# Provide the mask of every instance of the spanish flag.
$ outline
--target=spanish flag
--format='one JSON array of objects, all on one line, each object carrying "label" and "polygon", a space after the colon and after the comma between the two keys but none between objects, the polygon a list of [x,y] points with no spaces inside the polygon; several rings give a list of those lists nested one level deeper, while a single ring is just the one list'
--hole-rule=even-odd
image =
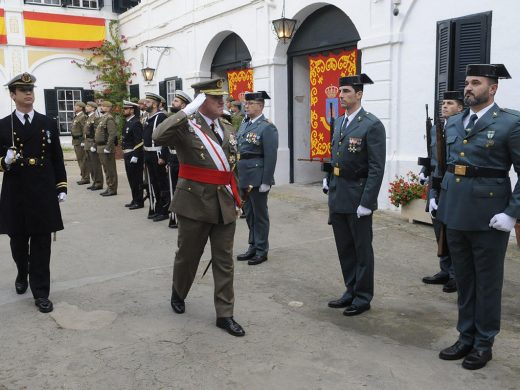
[{"label": "spanish flag", "polygon": [[106,37],[105,19],[79,16],[62,15],[23,11],[25,25],[26,45],[65,48],[76,48],[76,49],[97,47],[101,46]]},{"label": "spanish flag", "polygon": [[5,44],[7,43],[6,26],[5,22],[4,9],[0,9],[0,44]]}]

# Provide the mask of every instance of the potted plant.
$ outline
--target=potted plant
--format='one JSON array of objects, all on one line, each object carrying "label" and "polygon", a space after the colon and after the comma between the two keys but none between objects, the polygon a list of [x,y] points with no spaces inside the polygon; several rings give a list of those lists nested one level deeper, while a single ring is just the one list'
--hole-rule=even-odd
[{"label": "potted plant", "polygon": [[428,191],[428,186],[420,183],[418,175],[410,171],[404,176],[396,176],[395,180],[389,183],[389,199],[392,204],[397,207],[401,207],[401,215],[411,222],[416,221],[431,224],[431,218],[428,212],[425,210]]}]

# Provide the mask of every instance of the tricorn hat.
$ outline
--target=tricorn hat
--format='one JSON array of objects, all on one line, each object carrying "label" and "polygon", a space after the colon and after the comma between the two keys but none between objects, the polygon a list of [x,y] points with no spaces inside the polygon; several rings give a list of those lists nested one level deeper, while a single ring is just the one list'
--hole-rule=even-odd
[{"label": "tricorn hat", "polygon": [[474,76],[487,77],[495,79],[510,79],[511,77],[505,66],[502,64],[469,64],[466,68],[466,76]]},{"label": "tricorn hat", "polygon": [[195,94],[204,93],[208,95],[215,95],[219,96],[228,94],[223,88],[224,84],[224,80],[219,78],[220,79],[213,79],[200,82],[196,83],[190,86],[195,90]]},{"label": "tricorn hat", "polygon": [[457,100],[463,102],[464,100],[464,96],[462,91],[445,91],[443,94],[443,100]]},{"label": "tricorn hat", "polygon": [[367,84],[373,84],[373,82],[367,74],[361,73],[362,74],[342,77],[339,78],[339,85],[340,87],[349,86],[355,86]]},{"label": "tricorn hat", "polygon": [[255,100],[259,100],[261,101],[266,99],[270,99],[270,97],[267,93],[266,91],[258,91],[256,92],[249,92],[245,94],[245,99],[246,101]]}]

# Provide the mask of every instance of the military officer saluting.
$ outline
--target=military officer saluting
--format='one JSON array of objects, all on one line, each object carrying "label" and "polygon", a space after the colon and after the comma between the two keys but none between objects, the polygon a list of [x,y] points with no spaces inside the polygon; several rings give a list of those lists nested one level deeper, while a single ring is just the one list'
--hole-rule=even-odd
[{"label": "military officer saluting", "polygon": [[94,140],[95,136],[95,132],[99,119],[96,115],[96,111],[98,107],[97,103],[90,101],[87,103],[85,108],[87,116],[84,127],[84,146],[87,157],[87,165],[93,182],[91,186],[86,188],[93,191],[102,190],[104,181],[101,163],[97,152],[97,148]]},{"label": "military officer saluting", "polygon": [[265,104],[265,99],[270,99],[269,95],[264,91],[245,93],[245,105],[249,120],[241,124],[237,133],[238,163],[239,185],[246,199],[244,209],[249,230],[249,246],[246,252],[237,256],[237,260],[241,261],[248,260],[248,265],[257,265],[267,260],[269,247],[268,241],[269,229],[269,219],[267,201],[269,191],[274,182],[274,173],[277,159],[278,139],[278,132],[276,127],[266,119],[262,112]]},{"label": "military officer saluting", "polygon": [[123,101],[123,115],[126,119],[122,135],[122,146],[124,154],[124,158],[125,168],[132,195],[132,201],[124,206],[132,210],[138,209],[144,207],[143,194],[143,167],[144,161],[142,133],[142,125],[139,116],[139,105],[130,101]]},{"label": "military officer saluting", "polygon": [[467,369],[478,369],[484,367],[491,358],[494,339],[500,329],[501,297],[504,269],[504,260],[510,233],[520,215],[520,183],[518,181],[512,193],[509,172],[511,165],[520,173],[520,112],[500,108],[494,101],[498,86],[498,79],[511,77],[503,64],[476,64],[467,66],[464,92],[465,104],[470,107],[462,113],[449,118],[445,127],[447,164],[447,171],[442,181],[440,199],[436,217],[446,225],[447,242],[453,262],[458,293],[458,341],[452,346],[441,351],[439,357],[445,360],[463,359],[462,366]]},{"label": "military officer saluting", "polygon": [[110,101],[103,101],[100,108],[103,114],[100,118],[96,127],[95,134],[95,141],[97,148],[97,152],[102,166],[105,173],[107,187],[106,191],[99,194],[104,197],[117,195],[118,181],[115,158],[115,148],[117,141],[117,128],[114,118],[111,114],[112,104]]},{"label": "military officer saluting", "polygon": [[80,170],[81,179],[76,183],[79,185],[90,184],[90,175],[87,164],[86,158],[86,153],[84,149],[84,141],[83,130],[87,118],[85,111],[86,104],[80,101],[77,101],[74,106],[75,113],[76,113],[71,126],[72,143]]},{"label": "military officer saluting", "polygon": [[178,248],[175,258],[173,274],[171,305],[175,313],[185,313],[185,299],[192,285],[205,246],[209,238],[211,243],[212,265],[215,286],[214,300],[217,317],[216,325],[234,336],[242,336],[246,333],[233,317],[234,301],[233,278],[233,245],[237,214],[237,208],[240,203],[233,168],[236,152],[236,143],[232,142],[231,134],[235,131],[231,125],[220,119],[224,106],[223,96],[227,93],[222,89],[223,79],[215,79],[192,85],[198,96],[182,110],[167,119],[157,127],[153,134],[153,139],[159,144],[175,148],[180,164],[178,184],[172,201],[171,210],[177,214],[179,228],[178,235]]},{"label": "military officer saluting", "polygon": [[377,209],[377,199],[384,173],[386,154],[386,138],[384,126],[378,118],[364,110],[361,104],[364,84],[373,84],[372,80],[364,74],[339,78],[339,97],[341,106],[346,109],[344,116],[336,119],[332,147],[332,173],[328,191],[330,219],[332,226],[346,290],[340,298],[329,302],[329,307],[337,308],[346,307],[343,314],[347,316],[357,315],[369,310],[374,288],[374,255],[372,245],[372,212]]},{"label": "military officer saluting", "polygon": [[14,288],[19,295],[25,293],[29,284],[37,307],[42,312],[47,313],[53,311],[53,303],[49,300],[50,276],[51,233],[63,229],[63,224],[59,204],[66,199],[67,187],[66,174],[56,121],[33,110],[35,77],[26,72],[15,77],[7,84],[11,98],[16,106],[16,110],[0,121],[0,171],[4,172],[0,198],[0,234],[8,234],[10,238],[11,253],[18,270]]}]

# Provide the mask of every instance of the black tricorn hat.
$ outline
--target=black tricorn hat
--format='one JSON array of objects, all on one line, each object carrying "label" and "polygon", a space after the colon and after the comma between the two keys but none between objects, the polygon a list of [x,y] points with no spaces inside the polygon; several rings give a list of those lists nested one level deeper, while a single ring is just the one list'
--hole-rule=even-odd
[{"label": "black tricorn hat", "polygon": [[487,77],[497,79],[510,79],[511,77],[505,66],[502,64],[469,64],[466,68],[466,76],[474,76]]},{"label": "black tricorn hat", "polygon": [[464,96],[462,91],[445,91],[443,94],[443,100],[457,100],[463,102],[464,100]]},{"label": "black tricorn hat", "polygon": [[368,75],[362,73],[358,75],[353,75],[339,78],[339,85],[340,87],[347,86],[362,85],[367,84],[373,84],[373,82]]},{"label": "black tricorn hat", "polygon": [[245,99],[246,101],[255,100],[261,100],[270,99],[270,97],[267,93],[266,91],[259,91],[255,92],[245,93]]}]

